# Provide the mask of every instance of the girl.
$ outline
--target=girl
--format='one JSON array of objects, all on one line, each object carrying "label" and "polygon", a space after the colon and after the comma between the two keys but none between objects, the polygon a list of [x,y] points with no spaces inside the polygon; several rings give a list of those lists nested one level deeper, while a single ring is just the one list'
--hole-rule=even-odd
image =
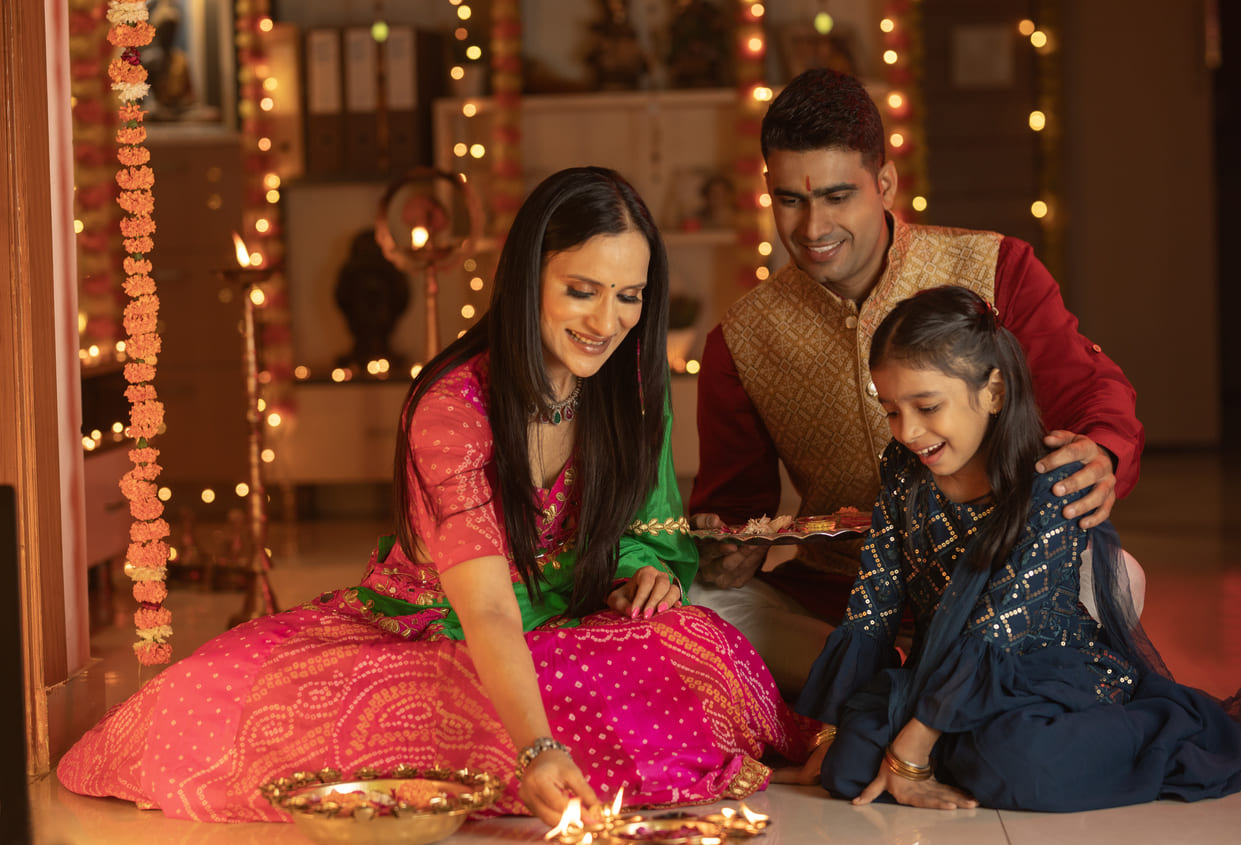
[{"label": "girl", "polygon": [[[1241,729],[1212,699],[1171,681],[1136,621],[1114,532],[1107,523],[1089,532],[1063,517],[1064,506],[1085,491],[1057,497],[1051,487],[1074,471],[1075,464],[1036,476],[1043,431],[1021,348],[987,303],[965,288],[941,286],[899,303],[874,333],[868,364],[894,438],[881,459],[881,491],[845,619],[824,645],[797,708],[829,724],[802,775],[861,805],[887,793],[900,803],[924,807],[1075,811],[1174,797],[1192,800],[1241,791]],[[1101,623],[1096,623],[1079,598],[1079,563],[1088,543],[1093,547],[1096,598]],[[910,658],[901,666],[892,644],[906,603],[916,619]]]},{"label": "girl", "polygon": [[572,795],[589,807],[623,786],[630,805],[699,803],[746,795],[764,786],[771,771],[758,761],[769,748],[798,761],[808,753],[805,724],[784,705],[766,669],[742,636],[709,612],[686,606],[681,585],[692,583],[698,558],[687,531],[671,459],[665,348],[668,272],[664,247],[646,207],[628,183],[612,170],[577,168],[555,173],[536,188],[518,212],[499,259],[491,308],[479,323],[429,363],[412,386],[402,417],[396,460],[397,540],[381,539],[360,586],[326,594],[300,608],[240,625],[159,675],[79,741],[58,766],[60,781],[76,793],[122,797],[177,817],[216,821],[289,820],[260,797],[259,785],[300,770],[447,766],[483,770],[508,780],[498,811],[534,814],[554,825]]}]

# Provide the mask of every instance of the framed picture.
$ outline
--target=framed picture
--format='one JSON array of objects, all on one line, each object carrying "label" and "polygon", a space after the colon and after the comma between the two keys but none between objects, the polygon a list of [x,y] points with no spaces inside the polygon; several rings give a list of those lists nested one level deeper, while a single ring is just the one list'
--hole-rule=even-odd
[{"label": "framed picture", "polygon": [[666,226],[682,231],[733,229],[736,211],[736,189],[732,178],[722,170],[706,167],[694,167],[676,170],[671,181],[671,192],[666,209]]},{"label": "framed picture", "polygon": [[142,62],[148,73],[150,92],[144,103],[149,120],[159,122],[218,123],[234,126],[236,111],[236,79],[233,22],[233,6],[231,0],[148,0],[149,21],[156,30],[152,43],[141,49]]}]

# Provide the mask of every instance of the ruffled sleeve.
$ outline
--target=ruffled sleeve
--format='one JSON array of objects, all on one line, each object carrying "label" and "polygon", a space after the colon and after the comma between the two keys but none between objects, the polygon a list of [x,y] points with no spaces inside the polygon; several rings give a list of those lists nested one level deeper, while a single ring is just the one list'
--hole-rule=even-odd
[{"label": "ruffled sleeve", "polygon": [[666,402],[664,434],[656,484],[619,541],[617,579],[629,578],[644,566],[652,565],[679,581],[684,591],[693,582],[698,564],[697,548],[690,536],[676,479],[671,447],[672,420],[670,410]]},{"label": "ruffled sleeve", "polygon": [[409,437],[413,458],[428,495],[414,494],[415,530],[429,557],[440,572],[465,561],[492,555],[508,556],[507,542],[498,516],[493,479],[489,476],[493,457],[493,436],[484,410],[477,398],[482,393],[475,369],[468,364],[445,376],[424,396],[415,409]]},{"label": "ruffled sleeve", "polygon": [[824,722],[835,724],[845,701],[879,671],[900,665],[894,644],[906,599],[906,585],[902,570],[902,548],[898,526],[899,491],[908,488],[899,468],[898,454],[889,445],[881,462],[881,490],[873,511],[870,531],[862,547],[860,571],[851,592],[848,607],[842,623],[830,636],[816,661],[798,702],[798,712]]}]

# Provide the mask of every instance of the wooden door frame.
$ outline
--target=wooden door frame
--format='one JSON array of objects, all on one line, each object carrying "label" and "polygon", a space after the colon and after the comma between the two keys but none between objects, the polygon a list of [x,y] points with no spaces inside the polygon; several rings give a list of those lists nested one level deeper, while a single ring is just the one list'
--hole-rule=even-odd
[{"label": "wooden door frame", "polygon": [[22,622],[21,674],[24,689],[28,775],[45,774],[50,768],[48,688],[69,678],[64,592],[65,541],[62,473],[66,414],[79,409],[63,407],[70,383],[78,383],[76,351],[55,340],[68,293],[55,288],[71,269],[57,268],[57,251],[72,234],[53,231],[52,151],[64,140],[52,137],[49,119],[48,31],[64,31],[67,6],[62,0],[6,0],[0,4],[0,204],[0,250],[7,262],[0,284],[0,464],[0,483],[12,485],[17,491],[18,561],[21,587],[17,602]]}]

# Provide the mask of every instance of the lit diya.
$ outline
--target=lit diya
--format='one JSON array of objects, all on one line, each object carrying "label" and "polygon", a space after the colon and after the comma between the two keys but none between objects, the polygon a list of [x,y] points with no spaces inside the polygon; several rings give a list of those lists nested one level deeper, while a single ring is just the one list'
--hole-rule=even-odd
[{"label": "lit diya", "polygon": [[742,803],[740,812],[729,807],[722,808],[720,812],[702,816],[685,813],[671,813],[649,816],[622,813],[623,788],[611,804],[600,807],[598,820],[583,819],[580,798],[571,799],[558,825],[547,832],[545,839],[565,845],[621,845],[625,843],[658,843],[662,845],[722,845],[732,839],[748,838],[761,834],[769,823],[771,817],[752,811]]}]

